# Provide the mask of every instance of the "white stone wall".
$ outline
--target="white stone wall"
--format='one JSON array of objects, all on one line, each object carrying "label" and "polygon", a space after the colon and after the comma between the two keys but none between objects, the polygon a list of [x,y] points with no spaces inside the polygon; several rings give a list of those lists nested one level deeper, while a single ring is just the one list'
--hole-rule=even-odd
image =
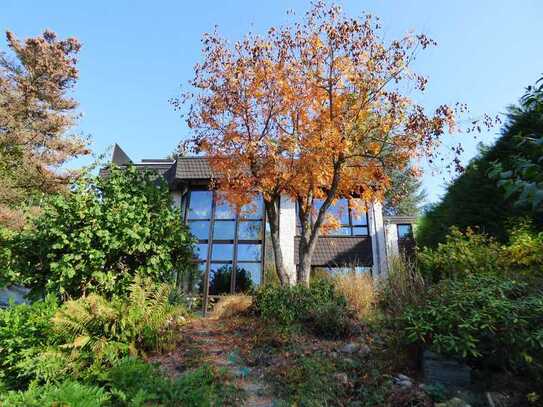
[{"label": "white stone wall", "polygon": [[179,191],[172,191],[171,194],[172,201],[172,205],[176,208],[179,209],[181,205],[182,195],[183,194]]},{"label": "white stone wall", "polygon": [[280,201],[279,222],[279,237],[281,250],[286,271],[289,274],[291,283],[296,282],[296,274],[295,255],[294,238],[296,234],[296,217],[295,202],[287,196],[282,196]]},{"label": "white stone wall", "polygon": [[375,202],[369,205],[368,212],[369,233],[371,238],[373,262],[373,275],[377,277],[385,277],[388,269],[387,255],[387,251],[384,225],[383,221],[382,206],[379,202]]},{"label": "white stone wall", "polygon": [[387,253],[389,257],[399,256],[398,236],[397,229],[397,225],[393,223],[386,223],[385,226],[385,232],[387,247]]}]

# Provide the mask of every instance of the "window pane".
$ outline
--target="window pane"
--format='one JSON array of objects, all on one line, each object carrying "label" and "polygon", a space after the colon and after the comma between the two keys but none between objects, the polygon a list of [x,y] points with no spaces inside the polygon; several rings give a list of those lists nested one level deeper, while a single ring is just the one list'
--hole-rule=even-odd
[{"label": "window pane", "polygon": [[238,261],[261,261],[261,244],[238,244],[238,253],[237,255]]},{"label": "window pane", "polygon": [[259,196],[255,197],[252,203],[241,207],[240,214],[241,217],[247,219],[262,219],[263,217],[264,208],[263,201],[261,195],[257,195]]},{"label": "window pane", "polygon": [[230,293],[232,269],[232,265],[222,264],[211,264],[210,268],[209,279],[209,295],[218,295]]},{"label": "window pane", "polygon": [[353,235],[358,236],[366,236],[369,234],[368,231],[368,227],[364,226],[355,226],[357,227],[353,227]]},{"label": "window pane", "polygon": [[233,257],[233,244],[213,244],[212,251],[212,260],[219,261],[232,261]]},{"label": "window pane", "polygon": [[188,224],[189,228],[191,232],[197,239],[202,240],[207,240],[209,235],[209,222],[207,221],[189,221]]},{"label": "window pane", "polygon": [[360,212],[353,209],[352,211],[351,209],[351,213],[353,224],[354,225],[368,226],[367,217],[367,213],[365,212]]},{"label": "window pane", "polygon": [[351,235],[351,228],[349,227],[341,227],[336,229],[328,231],[327,236],[347,236]]},{"label": "window pane", "polygon": [[371,267],[363,266],[356,266],[355,268],[355,272],[360,273],[367,273],[371,274]]},{"label": "window pane", "polygon": [[201,260],[207,260],[208,246],[208,244],[197,244],[196,243],[194,252],[195,256],[196,257]]},{"label": "window pane", "polygon": [[256,287],[260,285],[261,281],[261,263],[238,263],[237,268],[235,292],[247,292]]},{"label": "window pane", "polygon": [[217,240],[234,240],[235,230],[235,221],[215,221],[213,228],[213,238]]},{"label": "window pane", "polygon": [[235,210],[227,201],[223,201],[217,200],[216,204],[215,213],[215,219],[235,219]]},{"label": "window pane", "polygon": [[262,221],[240,221],[239,226],[238,239],[243,240],[262,240]]},{"label": "window pane", "polygon": [[332,204],[329,208],[327,212],[331,215],[338,219],[341,224],[349,225],[349,220],[348,203],[347,199],[338,199],[335,204]]},{"label": "window pane", "polygon": [[190,196],[189,210],[188,219],[207,219],[211,218],[212,196],[212,191],[191,191]]},{"label": "window pane", "polygon": [[411,238],[412,236],[412,229],[411,225],[407,224],[399,224],[401,225],[397,225],[398,232],[398,236],[400,239],[407,238]]},{"label": "window pane", "polygon": [[197,291],[199,294],[203,294],[205,278],[206,265],[207,263],[203,262],[205,263],[200,263],[198,264],[199,278],[198,282],[196,286]]}]

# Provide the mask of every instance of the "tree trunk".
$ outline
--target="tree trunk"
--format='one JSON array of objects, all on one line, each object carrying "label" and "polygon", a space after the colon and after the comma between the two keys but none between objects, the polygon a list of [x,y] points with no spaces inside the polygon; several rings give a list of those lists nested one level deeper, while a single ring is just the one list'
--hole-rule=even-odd
[{"label": "tree trunk", "polygon": [[311,265],[313,254],[316,246],[317,238],[311,239],[311,231],[307,231],[300,237],[299,254],[299,262],[298,283],[307,287],[309,287],[310,281]]},{"label": "tree trunk", "polygon": [[276,270],[282,287],[293,285],[294,283],[285,269],[283,259],[280,243],[279,230],[279,197],[277,197],[271,201],[264,200],[264,203],[266,212],[267,220],[270,226],[270,233],[274,256]]},{"label": "tree trunk", "polygon": [[334,164],[334,173],[331,187],[327,194],[326,198],[320,208],[316,218],[313,222],[311,210],[313,206],[314,196],[310,193],[308,197],[307,205],[303,205],[304,203],[302,199],[298,197],[298,204],[299,208],[298,213],[302,231],[301,234],[299,248],[299,261],[298,284],[302,284],[308,287],[310,282],[311,263],[316,244],[319,237],[319,232],[324,221],[326,212],[331,205],[332,201],[336,195],[337,188],[339,183],[341,170],[341,160]]}]

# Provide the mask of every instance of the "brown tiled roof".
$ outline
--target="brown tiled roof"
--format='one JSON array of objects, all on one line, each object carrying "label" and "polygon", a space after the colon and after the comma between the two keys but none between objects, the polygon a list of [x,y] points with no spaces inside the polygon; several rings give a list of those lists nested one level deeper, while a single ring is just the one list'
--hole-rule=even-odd
[{"label": "brown tiled roof", "polygon": [[208,160],[204,157],[178,157],[176,164],[176,170],[175,174],[177,179],[208,179],[212,178],[213,174],[210,166]]},{"label": "brown tiled roof", "polygon": [[[372,257],[371,237],[364,236],[342,237],[319,237],[312,259],[312,266],[328,266],[330,267],[356,264],[362,266],[370,266],[373,264]],[[299,238],[295,238],[295,263],[299,264]]]}]

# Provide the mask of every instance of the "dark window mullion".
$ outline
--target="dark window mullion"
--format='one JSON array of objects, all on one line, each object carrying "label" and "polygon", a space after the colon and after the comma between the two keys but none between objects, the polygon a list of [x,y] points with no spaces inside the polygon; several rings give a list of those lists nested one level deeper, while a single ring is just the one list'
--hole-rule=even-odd
[{"label": "dark window mullion", "polygon": [[354,232],[353,225],[354,224],[353,220],[351,204],[351,200],[347,200],[348,210],[349,219],[349,223],[348,227],[350,228],[350,235],[353,236],[354,236]]},{"label": "dark window mullion", "polygon": [[203,314],[205,316],[207,312],[209,292],[209,276],[213,243],[213,232],[215,211],[215,207],[214,192],[212,194],[212,199],[211,218],[209,224],[208,249],[206,264],[204,288]]},{"label": "dark window mullion", "polygon": [[239,220],[239,213],[236,217],[235,223],[234,246],[233,259],[232,263],[231,288],[231,294],[235,293],[236,280],[237,276],[237,262],[238,242]]}]

